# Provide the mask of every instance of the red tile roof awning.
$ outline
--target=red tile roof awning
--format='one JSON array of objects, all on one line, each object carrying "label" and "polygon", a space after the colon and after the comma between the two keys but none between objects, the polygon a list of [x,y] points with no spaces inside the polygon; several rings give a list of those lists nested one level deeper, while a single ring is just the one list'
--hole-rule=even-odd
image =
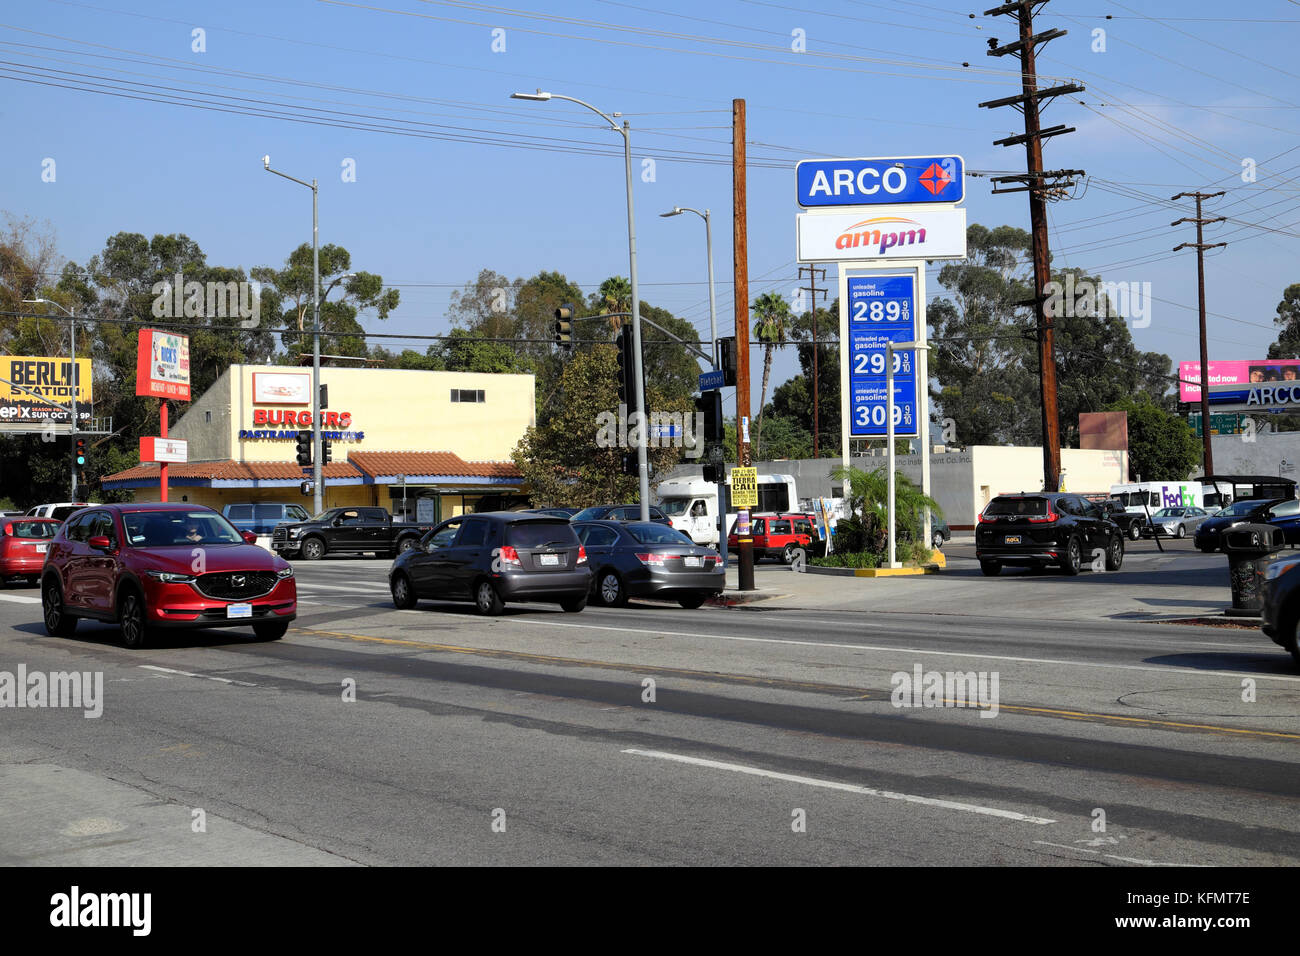
[{"label": "red tile roof awning", "polygon": [[354,451],[349,454],[348,461],[372,479],[406,476],[408,480],[419,478],[443,478],[464,479],[468,478],[518,480],[523,476],[512,462],[468,462],[451,452]]},{"label": "red tile roof awning", "polygon": [[[451,452],[358,452],[350,452],[346,462],[333,462],[322,467],[326,484],[392,484],[404,475],[408,483],[469,482],[486,485],[516,485],[523,477],[512,462],[468,462]],[[306,476],[302,467],[290,462],[241,462],[230,459],[168,465],[169,484],[196,486],[228,485],[250,487],[260,484],[282,484],[302,481]],[[147,462],[105,477],[100,483],[105,490],[158,486],[161,471],[157,464]]]}]

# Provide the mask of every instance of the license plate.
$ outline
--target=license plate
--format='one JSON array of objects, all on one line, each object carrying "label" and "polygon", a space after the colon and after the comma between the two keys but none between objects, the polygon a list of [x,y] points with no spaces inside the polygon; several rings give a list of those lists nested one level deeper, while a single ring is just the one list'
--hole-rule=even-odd
[{"label": "license plate", "polygon": [[541,566],[559,566],[559,555],[553,554],[544,554],[539,556],[539,562]]},{"label": "license plate", "polygon": [[1004,537],[1004,543],[1009,545],[1016,544],[1021,544],[1021,535],[1009,535]]},{"label": "license plate", "polygon": [[684,559],[684,566],[687,567],[697,568],[702,567],[701,558],[697,556],[686,556]]},{"label": "license plate", "polygon": [[251,618],[253,609],[251,604],[245,603],[240,604],[232,604],[227,606],[227,615],[228,619],[246,618]]},{"label": "license plate", "polygon": [[47,553],[48,549],[48,544],[44,543],[40,543],[35,546],[37,553]]}]

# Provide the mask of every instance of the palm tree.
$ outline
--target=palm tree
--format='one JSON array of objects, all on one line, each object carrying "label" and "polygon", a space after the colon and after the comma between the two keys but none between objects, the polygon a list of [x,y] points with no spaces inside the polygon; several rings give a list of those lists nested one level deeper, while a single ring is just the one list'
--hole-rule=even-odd
[{"label": "palm tree", "polygon": [[792,319],[788,303],[779,294],[770,292],[762,294],[751,306],[756,319],[754,330],[755,339],[764,344],[764,364],[759,409],[755,421],[754,460],[760,457],[762,416],[767,394],[774,351],[777,346],[785,344]]},{"label": "palm tree", "polygon": [[613,276],[605,280],[600,286],[593,304],[599,308],[599,314],[608,316],[612,330],[617,333],[624,324],[628,324],[624,315],[611,315],[611,313],[630,313],[632,305],[630,280],[620,276]]},{"label": "palm tree", "polygon": [[[841,466],[832,470],[831,479],[848,483],[846,504],[850,521],[845,525],[847,549],[881,552],[888,538],[888,478],[885,466],[868,472],[858,468]],[[899,541],[920,540],[925,509],[942,517],[942,509],[904,474],[895,472],[895,535]],[[848,541],[849,535],[860,536],[857,541]],[[837,523],[837,543],[840,528]]]}]

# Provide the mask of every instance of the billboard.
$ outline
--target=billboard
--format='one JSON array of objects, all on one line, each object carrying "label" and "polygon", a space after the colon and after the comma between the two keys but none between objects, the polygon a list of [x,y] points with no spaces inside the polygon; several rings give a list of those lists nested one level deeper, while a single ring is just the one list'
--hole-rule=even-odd
[{"label": "billboard", "polygon": [[254,402],[258,404],[278,404],[307,405],[311,404],[311,376],[306,372],[253,372],[253,380]]},{"label": "billboard", "polygon": [[74,366],[72,360],[64,357],[0,355],[0,424],[65,423],[69,420],[69,412],[49,404],[70,405],[75,391],[79,419],[90,419],[90,406],[93,401],[92,376],[92,363],[90,359],[77,359]]},{"label": "billboard", "polygon": [[140,329],[138,337],[136,391],[137,395],[187,401],[191,399],[190,382],[190,367],[188,337],[152,329]]},{"label": "billboard", "polygon": [[[1300,381],[1300,360],[1280,359],[1255,360],[1209,361],[1209,385],[1255,384]],[[1197,402],[1201,400],[1199,381],[1201,376],[1200,361],[1179,363],[1179,400],[1185,402]]]},{"label": "billboard", "polygon": [[966,258],[966,212],[965,208],[913,206],[882,206],[850,212],[797,214],[797,261],[804,262],[898,259]]}]

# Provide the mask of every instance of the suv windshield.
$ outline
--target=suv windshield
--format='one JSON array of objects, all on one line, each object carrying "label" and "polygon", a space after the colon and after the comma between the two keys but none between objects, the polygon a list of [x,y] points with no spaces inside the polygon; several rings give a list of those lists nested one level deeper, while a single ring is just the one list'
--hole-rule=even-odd
[{"label": "suv windshield", "polygon": [[544,521],[531,520],[511,523],[507,529],[507,543],[512,546],[527,549],[551,547],[577,547],[580,543],[570,523],[562,520]]},{"label": "suv windshield", "polygon": [[984,514],[991,517],[998,516],[1023,516],[1027,515],[1038,516],[1046,515],[1047,509],[1047,499],[1039,497],[1009,497],[1007,498],[995,498],[986,508]]},{"label": "suv windshield", "polygon": [[156,511],[152,512],[127,512],[122,515],[128,542],[132,547],[184,546],[224,544],[244,544],[243,538],[227,520],[213,512]]}]

